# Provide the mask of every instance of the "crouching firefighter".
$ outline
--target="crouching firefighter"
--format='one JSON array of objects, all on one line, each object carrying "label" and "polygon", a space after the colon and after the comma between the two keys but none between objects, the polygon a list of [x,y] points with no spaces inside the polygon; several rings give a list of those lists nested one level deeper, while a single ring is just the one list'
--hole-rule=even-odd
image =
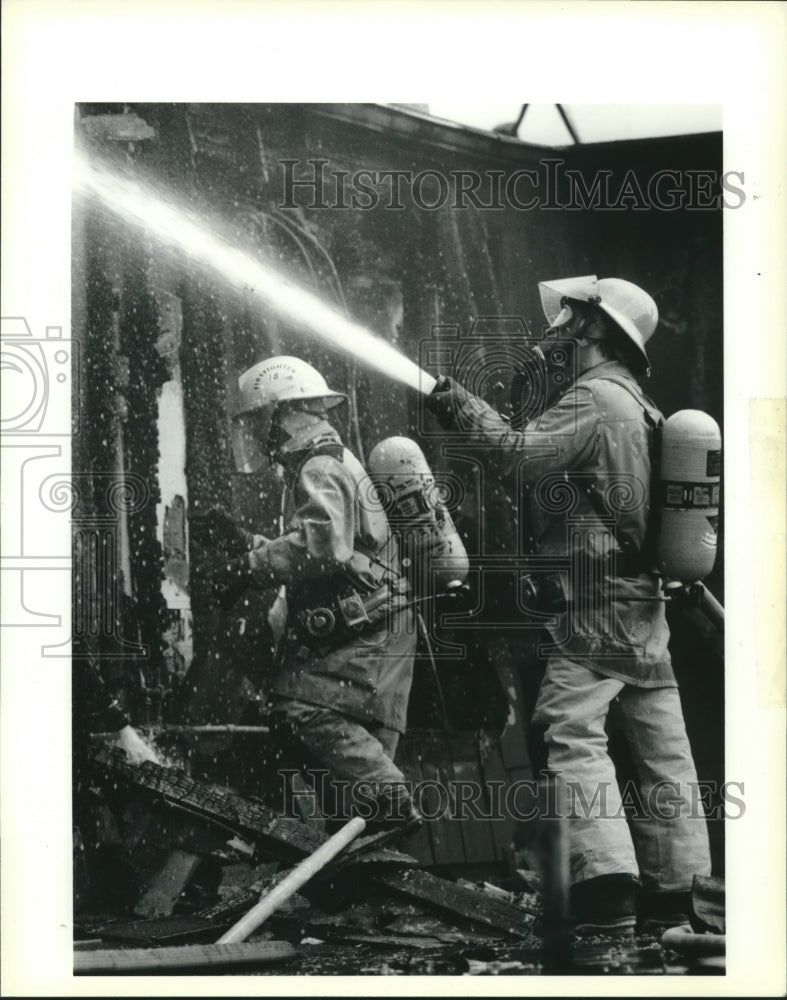
[{"label": "crouching firefighter", "polygon": [[270,708],[273,730],[293,764],[306,771],[328,771],[323,811],[336,808],[342,782],[345,807],[373,823],[417,825],[419,819],[401,771],[392,763],[399,738],[405,729],[416,641],[406,582],[401,574],[398,552],[383,509],[368,487],[368,476],[356,457],[345,448],[327,414],[346,403],[346,396],[330,390],[321,374],[300,359],[275,356],[250,368],[238,379],[242,406],[233,420],[233,447],[238,471],[254,474],[276,465],[285,485],[282,536],[269,540],[255,535],[246,553],[228,567],[215,585],[231,597],[241,588],[285,587],[287,613],[284,633],[278,645]]}]

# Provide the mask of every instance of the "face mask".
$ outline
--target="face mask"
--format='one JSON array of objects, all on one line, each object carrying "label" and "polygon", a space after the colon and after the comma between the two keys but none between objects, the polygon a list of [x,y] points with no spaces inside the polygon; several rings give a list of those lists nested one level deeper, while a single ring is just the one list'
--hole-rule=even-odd
[{"label": "face mask", "polygon": [[535,349],[543,358],[547,374],[547,397],[551,401],[571,384],[578,374],[577,367],[577,356],[580,345],[576,339],[555,339],[541,342]]},{"label": "face mask", "polygon": [[517,368],[512,379],[510,401],[512,412],[511,423],[515,430],[539,416],[555,402],[575,381],[581,370],[580,349],[595,339],[585,336],[593,322],[577,322],[579,318],[567,305],[556,318],[556,325],[549,328],[545,337],[540,343],[530,348],[524,360]]},{"label": "face mask", "polygon": [[[511,424],[514,429],[518,429],[542,414],[551,405],[562,389],[565,378],[562,365],[550,371],[548,356],[551,352],[542,352],[542,345],[528,347],[519,361],[514,371],[510,390]],[[552,360],[553,364],[561,358],[557,355]]]},{"label": "face mask", "polygon": [[270,429],[270,413],[263,409],[243,413],[233,418],[231,430],[231,443],[237,471],[245,473],[259,473],[267,468],[268,462],[265,445]]},{"label": "face mask", "polygon": [[572,340],[581,341],[596,338],[588,338],[587,334],[596,325],[598,317],[594,310],[583,304],[574,303],[567,299],[563,299],[561,303],[561,309],[549,326],[543,331],[542,342],[556,338],[560,340]]},{"label": "face mask", "polygon": [[597,323],[593,315],[573,308],[571,304],[565,302],[551,327],[546,331],[543,339],[535,349],[542,354],[549,377],[548,391],[553,395],[565,390],[576,378],[580,371],[580,349],[599,340],[588,335]]},{"label": "face mask", "polygon": [[286,444],[292,435],[283,427],[280,419],[274,418],[270,431],[267,447],[268,454],[272,463],[277,464],[277,460]]},{"label": "face mask", "polygon": [[314,428],[323,424],[326,420],[325,413],[302,410],[280,410],[274,419],[269,438],[269,454],[273,462],[285,463],[304,448],[309,446],[314,436]]}]

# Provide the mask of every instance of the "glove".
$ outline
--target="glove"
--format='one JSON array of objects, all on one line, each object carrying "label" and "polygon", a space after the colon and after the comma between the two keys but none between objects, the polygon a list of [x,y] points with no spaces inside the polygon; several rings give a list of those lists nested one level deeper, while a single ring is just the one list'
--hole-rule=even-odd
[{"label": "glove", "polygon": [[441,376],[438,380],[431,393],[425,398],[424,405],[433,413],[444,430],[457,429],[457,415],[460,408],[471,396],[465,389],[449,376]]},{"label": "glove", "polygon": [[191,513],[190,522],[192,537],[201,547],[219,549],[233,555],[247,551],[251,548],[252,540],[252,535],[241,528],[227,511],[218,504],[203,513]]},{"label": "glove", "polygon": [[252,585],[252,577],[247,555],[233,560],[221,566],[213,572],[211,579],[211,585],[213,596],[223,609],[227,610],[233,606],[244,592]]}]

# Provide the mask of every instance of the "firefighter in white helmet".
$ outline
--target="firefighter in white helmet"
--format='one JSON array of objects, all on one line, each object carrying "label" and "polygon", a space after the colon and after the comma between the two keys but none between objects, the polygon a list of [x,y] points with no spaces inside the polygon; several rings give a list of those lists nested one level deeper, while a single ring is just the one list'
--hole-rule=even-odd
[{"label": "firefighter in white helmet", "polygon": [[399,736],[404,732],[416,641],[406,584],[401,575],[397,548],[382,507],[370,492],[368,476],[355,456],[343,446],[338,431],[328,420],[329,413],[346,402],[346,396],[330,390],[321,374],[299,358],[281,356],[262,361],[239,377],[241,404],[231,426],[237,470],[254,474],[274,463],[282,469],[286,489],[284,534],[272,540],[247,535],[246,551],[215,582],[227,605],[246,587],[286,587],[286,631],[279,645],[271,708],[276,732],[287,745],[293,762],[350,783],[349,810],[362,797],[369,821],[418,821],[401,771],[392,763]]},{"label": "firefighter in white helmet", "polygon": [[[425,402],[446,429],[462,429],[472,442],[485,444],[500,470],[522,486],[522,514],[538,557],[552,557],[559,572],[532,575],[522,585],[534,608],[550,615],[551,646],[532,721],[544,727],[549,769],[563,773],[576,806],[569,823],[571,902],[577,931],[631,932],[637,919],[685,923],[693,876],[711,873],[707,829],[694,795],[697,780],[668,649],[669,630],[660,593],[649,536],[651,445],[662,416],[634,378],[649,371],[646,345],[658,323],[657,305],[644,290],[626,280],[585,276],[540,283],[541,302],[549,325],[533,356],[543,405],[529,408],[533,418],[518,429],[451,379],[441,379]],[[626,824],[613,763],[608,754],[605,727],[613,703],[629,745],[649,819]]]}]

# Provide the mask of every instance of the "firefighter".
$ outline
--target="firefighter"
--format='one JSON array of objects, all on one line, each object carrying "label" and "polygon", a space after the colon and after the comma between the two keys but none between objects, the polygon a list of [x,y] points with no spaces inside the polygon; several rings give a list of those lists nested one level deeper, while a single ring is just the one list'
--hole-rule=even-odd
[{"label": "firefighter", "polygon": [[305,768],[327,770],[331,778],[351,783],[350,802],[364,801],[365,817],[372,821],[414,823],[418,820],[403,775],[393,762],[399,736],[404,732],[416,642],[406,583],[401,575],[397,547],[384,512],[358,459],[343,446],[338,432],[327,417],[346,402],[346,396],[330,390],[321,374],[297,357],[274,357],[255,365],[238,379],[242,405],[233,420],[233,445],[238,471],[255,474],[273,463],[285,481],[284,534],[272,540],[248,536],[248,550],[228,567],[216,586],[231,596],[247,585],[262,589],[285,586],[287,612],[284,633],[279,643],[270,709],[275,731]]},{"label": "firefighter", "polygon": [[[637,922],[686,923],[693,876],[711,873],[707,826],[694,794],[697,779],[668,648],[669,629],[660,596],[649,531],[651,457],[654,433],[662,417],[636,381],[650,370],[645,347],[659,320],[656,305],[644,290],[626,280],[588,276],[540,283],[539,291],[549,326],[535,352],[531,384],[542,386],[542,406],[525,406],[532,417],[518,429],[450,378],[441,378],[425,402],[446,429],[461,429],[471,440],[488,446],[500,472],[517,474],[537,554],[551,558],[556,571],[530,577],[524,589],[548,617],[552,642],[532,721],[544,726],[549,770],[562,773],[570,793],[570,900],[577,932],[631,933]],[[639,800],[648,804],[648,818],[626,823],[605,729],[609,712],[615,708],[637,772]]]}]

